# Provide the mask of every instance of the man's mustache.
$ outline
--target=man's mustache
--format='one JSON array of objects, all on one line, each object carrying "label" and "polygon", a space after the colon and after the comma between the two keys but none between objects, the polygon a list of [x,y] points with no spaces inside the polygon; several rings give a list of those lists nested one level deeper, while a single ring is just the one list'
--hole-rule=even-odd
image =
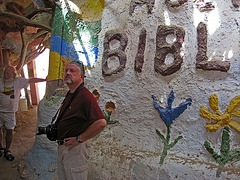
[{"label": "man's mustache", "polygon": [[70,75],[66,75],[65,78],[70,78],[71,80],[71,76]]}]

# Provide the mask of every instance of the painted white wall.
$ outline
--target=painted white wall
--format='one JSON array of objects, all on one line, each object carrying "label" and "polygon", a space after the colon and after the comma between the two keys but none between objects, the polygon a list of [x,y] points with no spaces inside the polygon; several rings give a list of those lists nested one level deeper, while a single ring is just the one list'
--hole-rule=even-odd
[{"label": "painted white wall", "polygon": [[[216,7],[213,11],[199,12],[193,1],[189,1],[177,9],[169,9],[163,1],[156,0],[152,14],[147,14],[147,6],[137,6],[132,16],[129,15],[130,0],[120,1],[106,0],[102,21],[102,29],[99,42],[100,54],[98,62],[93,70],[87,72],[86,85],[91,91],[96,89],[101,93],[99,104],[103,110],[106,102],[110,100],[116,104],[116,111],[112,116],[112,120],[118,120],[120,124],[109,125],[93,143],[93,152],[91,158],[91,179],[102,179],[216,179],[217,164],[203,146],[204,141],[211,141],[215,151],[219,152],[221,143],[222,127],[216,132],[206,132],[205,125],[209,121],[199,116],[201,104],[209,108],[208,97],[214,93],[218,94],[220,110],[224,112],[232,98],[240,94],[239,87],[240,74],[239,69],[239,37],[240,11],[233,8],[231,1],[219,0],[212,1]],[[154,71],[154,60],[156,45],[156,30],[159,25],[176,25],[184,28],[186,33],[182,51],[184,55],[182,67],[177,73],[164,77]],[[159,165],[160,156],[163,149],[163,143],[155,132],[156,128],[162,132],[166,133],[166,126],[160,118],[158,113],[154,108],[151,95],[155,95],[162,102],[161,106],[166,106],[167,97],[172,88],[175,94],[173,108],[190,97],[193,101],[192,105],[172,123],[171,141],[182,135],[182,139],[171,149],[163,165]],[[127,63],[123,72],[107,77],[102,77],[102,60],[104,35],[107,31],[115,29],[126,32],[128,39],[128,44],[125,52],[127,56]],[[231,63],[230,71],[226,72],[197,70],[195,65],[198,45],[197,40],[197,25],[202,21],[207,24],[208,32],[208,47],[207,56],[211,59],[223,59]],[[134,73],[134,63],[137,51],[140,31],[143,27],[147,30],[147,41],[143,69],[142,73]],[[232,161],[226,165],[226,171],[222,173],[219,179],[237,179],[239,172],[239,161]],[[239,132],[231,128],[231,149],[239,147]]]}]

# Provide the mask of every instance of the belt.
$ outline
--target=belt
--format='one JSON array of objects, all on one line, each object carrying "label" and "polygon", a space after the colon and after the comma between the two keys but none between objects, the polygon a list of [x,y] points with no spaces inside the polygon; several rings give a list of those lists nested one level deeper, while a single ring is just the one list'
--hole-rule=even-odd
[{"label": "belt", "polygon": [[65,141],[63,140],[56,140],[57,144],[59,145],[63,145]]}]

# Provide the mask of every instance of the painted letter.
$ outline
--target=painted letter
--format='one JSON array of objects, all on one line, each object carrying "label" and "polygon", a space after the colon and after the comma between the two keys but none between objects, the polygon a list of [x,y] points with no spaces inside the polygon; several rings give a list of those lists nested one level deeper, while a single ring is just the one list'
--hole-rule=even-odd
[{"label": "painted letter", "polygon": [[[181,67],[183,60],[182,56],[180,54],[180,49],[184,40],[185,34],[185,32],[183,28],[176,26],[166,26],[160,25],[158,28],[156,38],[156,52],[154,62],[154,70],[164,76],[170,75],[178,71]],[[168,54],[173,54],[174,60],[171,64],[165,64],[165,59]],[[171,34],[176,36],[176,40],[171,44],[167,43],[166,39],[168,35],[172,35]]]},{"label": "painted letter", "polygon": [[196,67],[197,69],[208,70],[212,70],[226,72],[229,70],[230,66],[230,62],[223,61],[217,60],[208,61],[207,52],[207,31],[206,24],[205,24],[202,22],[198,24],[197,31],[198,48],[198,52],[196,58]]},{"label": "painted letter", "polygon": [[136,72],[141,73],[142,71],[142,69],[144,61],[144,55],[146,43],[146,30],[143,28],[141,31],[139,38],[138,49],[138,50],[135,60],[135,66],[134,68]]},{"label": "painted letter", "polygon": [[189,0],[176,0],[178,1],[174,0],[175,1],[171,0],[167,0],[164,2],[168,5],[167,6],[174,8],[174,7],[178,7],[187,2]]},{"label": "painted letter", "polygon": [[155,3],[155,0],[132,0],[130,4],[130,7],[129,14],[132,15],[137,5],[142,6],[145,4],[147,4],[148,12],[149,14],[152,13],[153,8]]},{"label": "painted letter", "polygon": [[[128,39],[125,33],[124,32],[120,32],[116,30],[114,30],[106,32],[104,42],[104,49],[102,63],[102,74],[106,76],[111,76],[109,75],[115,74],[122,71],[125,67],[126,63],[126,55],[124,51],[127,45]],[[117,57],[119,61],[119,66],[114,68],[114,69],[109,68],[108,63],[109,62],[111,57]],[[110,43],[112,40],[116,40],[120,42],[120,43],[119,47],[114,49],[110,49]]]}]

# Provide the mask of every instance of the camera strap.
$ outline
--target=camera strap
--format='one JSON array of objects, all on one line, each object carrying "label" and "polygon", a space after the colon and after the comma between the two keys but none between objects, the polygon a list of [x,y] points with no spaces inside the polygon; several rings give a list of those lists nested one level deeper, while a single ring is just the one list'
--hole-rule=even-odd
[{"label": "camera strap", "polygon": [[[84,81],[82,84],[78,86],[78,87],[74,92],[70,100],[63,111],[58,118],[58,119],[55,123],[57,126],[58,122],[58,121],[62,116],[66,110],[70,105],[75,97],[85,86],[84,85]],[[52,119],[51,125],[52,124],[53,124],[55,120],[56,119],[59,112],[61,108],[61,106],[57,111],[53,118]],[[70,92],[69,90],[67,94],[65,97],[66,98]]]}]

